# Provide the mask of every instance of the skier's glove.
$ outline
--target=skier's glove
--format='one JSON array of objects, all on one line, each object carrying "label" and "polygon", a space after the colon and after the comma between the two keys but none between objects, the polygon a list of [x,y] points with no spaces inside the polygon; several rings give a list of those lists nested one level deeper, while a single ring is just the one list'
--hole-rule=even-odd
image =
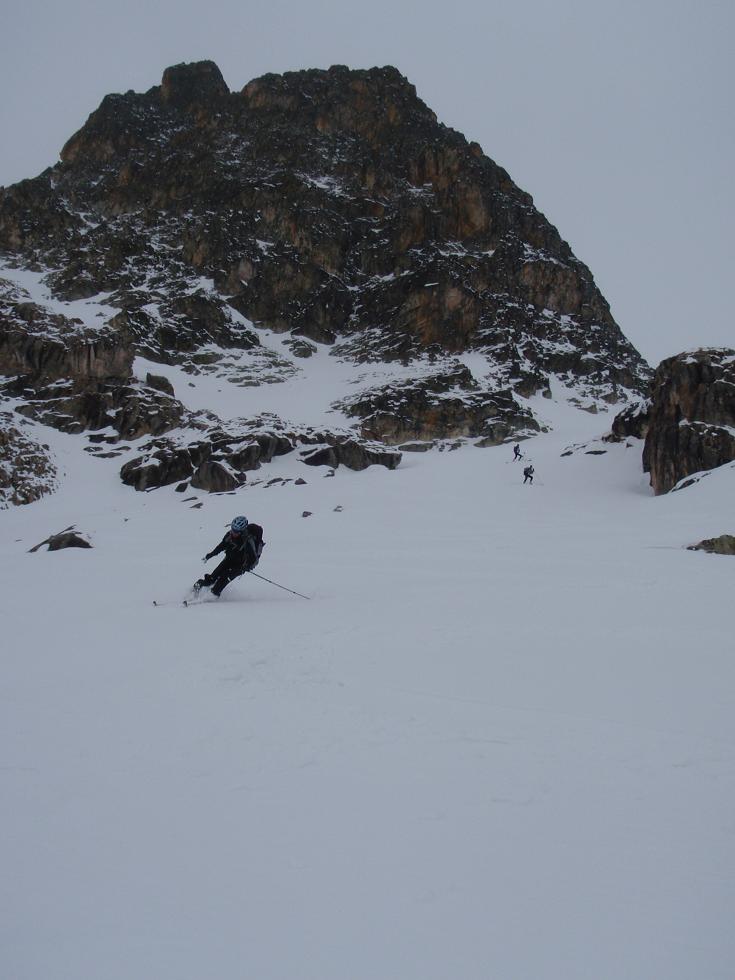
[{"label": "skier's glove", "polygon": [[203,557],[202,561],[205,562],[206,562],[211,558],[211,554],[209,553]]}]

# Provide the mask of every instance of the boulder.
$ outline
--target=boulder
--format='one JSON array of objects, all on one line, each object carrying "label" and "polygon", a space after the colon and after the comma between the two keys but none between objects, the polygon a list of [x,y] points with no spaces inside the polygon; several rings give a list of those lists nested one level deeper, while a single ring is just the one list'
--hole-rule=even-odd
[{"label": "boulder", "polygon": [[271,432],[259,432],[253,436],[260,449],[260,454],[259,461],[264,462],[270,462],[274,457],[284,455],[292,451],[295,446],[296,439],[282,434],[278,434]]},{"label": "boulder", "polygon": [[710,553],[725,555],[735,555],[735,535],[724,534],[715,538],[705,539],[697,544],[689,546],[688,550],[701,550]]},{"label": "boulder", "polygon": [[45,545],[48,545],[47,551],[55,551],[67,548],[79,548],[88,549],[93,548],[91,544],[86,538],[76,531],[73,525],[63,531],[52,535],[29,550],[30,553],[36,552]]},{"label": "boulder", "polygon": [[146,376],[146,384],[151,387],[159,391],[174,397],[175,393],[173,385],[168,378],[148,372]]},{"label": "boulder", "polygon": [[286,345],[294,356],[304,359],[311,357],[316,353],[317,349],[316,345],[302,337],[295,336],[286,342]]},{"label": "boulder", "polygon": [[120,472],[121,479],[124,484],[134,487],[139,492],[189,480],[195,469],[190,451],[185,448],[177,448],[167,444],[158,443],[149,456],[134,458],[123,465]]},{"label": "boulder", "polygon": [[643,453],[643,468],[650,473],[651,484],[656,494],[668,492],[686,477],[704,470],[709,470],[735,460],[735,351],[727,349],[705,349],[680,354],[665,360],[658,367],[653,382],[650,412]]},{"label": "boulder", "polygon": [[210,459],[203,462],[199,465],[193,474],[190,482],[192,487],[214,493],[229,492],[238,488],[244,481],[244,477],[238,478],[226,465],[219,461]]},{"label": "boulder", "polygon": [[630,437],[645,439],[650,422],[651,402],[647,399],[641,399],[633,402],[614,418],[611,429],[611,435],[607,437],[607,441],[614,442],[621,442]]}]

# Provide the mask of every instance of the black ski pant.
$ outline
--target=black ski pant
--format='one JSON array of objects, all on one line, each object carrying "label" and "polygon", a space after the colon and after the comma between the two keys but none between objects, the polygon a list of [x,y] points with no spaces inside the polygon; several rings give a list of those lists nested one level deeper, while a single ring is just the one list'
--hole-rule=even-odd
[{"label": "black ski pant", "polygon": [[219,596],[226,586],[233,580],[248,571],[246,567],[240,564],[234,564],[226,557],[212,572],[204,575],[199,581],[199,586],[207,586],[211,587],[212,594]]}]

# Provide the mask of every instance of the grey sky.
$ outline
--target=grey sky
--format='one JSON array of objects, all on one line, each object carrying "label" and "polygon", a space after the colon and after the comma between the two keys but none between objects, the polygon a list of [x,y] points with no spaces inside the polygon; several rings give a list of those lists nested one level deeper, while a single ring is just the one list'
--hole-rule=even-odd
[{"label": "grey sky", "polygon": [[0,185],[35,175],[57,160],[60,148],[108,92],[142,91],[158,83],[167,65],[207,58],[216,61],[232,90],[265,73],[342,63],[354,68],[393,64],[415,84],[419,94],[443,122],[473,139],[527,191],[593,273],[625,334],[651,362],[698,345],[735,345],[735,333],[729,302],[732,249],[730,226],[734,211],[735,133],[733,118],[735,5],[729,0],[607,0],[457,0],[451,2],[248,0],[147,0],[97,0],[3,0],[0,24]]}]

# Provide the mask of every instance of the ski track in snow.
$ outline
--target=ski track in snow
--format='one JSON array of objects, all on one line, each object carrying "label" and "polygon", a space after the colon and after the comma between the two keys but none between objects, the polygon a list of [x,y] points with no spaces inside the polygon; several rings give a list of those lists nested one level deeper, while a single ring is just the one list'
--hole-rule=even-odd
[{"label": "ski track in snow", "polygon": [[[532,405],[556,430],[522,444],[527,459],[511,466],[512,446],[405,455],[398,470],[337,471],[331,480],[290,454],[252,474],[256,482],[232,495],[137,493],[119,483],[119,459],[91,459],[79,438],[37,428],[59,464],[60,490],[36,504],[0,513],[3,631],[0,791],[3,817],[0,904],[4,975],[25,980],[257,978],[261,980],[427,980],[507,978],[731,980],[735,876],[733,654],[731,614],[735,560],[684,551],[685,545],[732,529],[733,469],[724,468],[687,490],[654,499],[640,468],[640,445],[593,444],[605,455],[560,454],[602,436],[612,419],[571,410],[558,390]],[[234,418],[270,403],[312,425],[349,378],[322,350],[303,367],[305,382],[251,390],[142,363],[138,368],[169,374],[180,396]],[[249,575],[236,580],[216,603],[179,604],[236,512],[263,524],[267,544],[258,571],[313,598],[307,603]],[[95,549],[28,554],[29,547],[72,523],[91,537]],[[533,461],[538,483],[522,486],[522,468]],[[268,478],[307,480],[266,487]]]}]

